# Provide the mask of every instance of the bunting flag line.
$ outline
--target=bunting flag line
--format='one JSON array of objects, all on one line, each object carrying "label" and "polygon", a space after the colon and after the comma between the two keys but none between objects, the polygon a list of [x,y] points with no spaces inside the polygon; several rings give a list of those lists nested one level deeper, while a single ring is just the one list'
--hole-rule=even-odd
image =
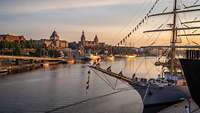
[{"label": "bunting flag line", "polygon": [[86,89],[87,91],[89,88],[90,76],[91,75],[88,75],[88,79],[86,83],[87,84]]},{"label": "bunting flag line", "polygon": [[[133,28],[132,32],[131,32],[122,40],[116,45],[120,46],[118,45],[123,44],[124,41],[125,43],[125,40],[128,40],[126,39],[132,35],[132,33],[134,33],[139,29],[141,25],[145,23],[145,22],[149,17],[150,13],[154,10],[155,6],[157,5],[160,0],[156,0],[154,4],[152,6],[148,12],[144,17],[142,20],[143,21],[141,21],[136,25],[137,26]],[[167,10],[167,9],[168,8],[164,9]],[[161,27],[162,27],[162,26],[161,25]]]}]

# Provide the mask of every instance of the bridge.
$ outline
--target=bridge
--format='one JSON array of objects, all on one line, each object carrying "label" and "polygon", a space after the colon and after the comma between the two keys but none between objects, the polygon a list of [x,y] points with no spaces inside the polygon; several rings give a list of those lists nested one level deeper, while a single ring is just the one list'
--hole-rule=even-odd
[{"label": "bridge", "polygon": [[12,59],[25,60],[31,60],[44,61],[66,61],[66,59],[64,58],[57,58],[43,57],[36,57],[22,56],[12,56],[0,55],[0,59]]}]

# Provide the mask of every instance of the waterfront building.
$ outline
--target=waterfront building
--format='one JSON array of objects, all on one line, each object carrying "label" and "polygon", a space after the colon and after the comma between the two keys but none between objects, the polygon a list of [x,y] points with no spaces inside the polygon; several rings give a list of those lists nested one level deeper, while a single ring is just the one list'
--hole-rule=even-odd
[{"label": "waterfront building", "polygon": [[24,36],[19,36],[7,34],[3,34],[5,35],[0,35],[0,41],[4,41],[15,42],[25,41],[26,40]]},{"label": "waterfront building", "polygon": [[93,48],[91,49],[96,48],[101,48],[106,46],[107,45],[103,42],[99,42],[98,36],[96,34],[93,41],[86,40],[85,33],[86,32],[82,31],[81,40],[79,42],[79,47],[81,47],[81,46],[85,48]]},{"label": "waterfront building", "polygon": [[68,42],[65,40],[61,40],[61,39],[58,33],[54,30],[49,39],[41,39],[41,43],[45,45],[47,47],[45,48],[52,49],[63,49],[68,48]]}]

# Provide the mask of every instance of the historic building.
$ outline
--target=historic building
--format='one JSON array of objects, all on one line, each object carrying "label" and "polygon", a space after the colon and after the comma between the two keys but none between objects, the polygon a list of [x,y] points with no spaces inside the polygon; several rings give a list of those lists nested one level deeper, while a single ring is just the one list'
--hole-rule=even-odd
[{"label": "historic building", "polygon": [[54,30],[52,34],[49,39],[41,39],[41,43],[45,45],[47,48],[56,49],[63,49],[68,47],[68,42],[65,40],[60,40],[60,37],[56,31]]},{"label": "historic building", "polygon": [[24,36],[18,36],[7,34],[3,35],[0,35],[0,41],[5,41],[18,42],[26,40]]},{"label": "historic building", "polygon": [[85,34],[83,30],[82,32],[81,39],[81,41],[79,41],[79,46],[81,46],[87,48],[97,48],[106,46],[106,44],[102,42],[99,42],[99,40],[96,34],[93,41],[90,41],[86,40]]}]

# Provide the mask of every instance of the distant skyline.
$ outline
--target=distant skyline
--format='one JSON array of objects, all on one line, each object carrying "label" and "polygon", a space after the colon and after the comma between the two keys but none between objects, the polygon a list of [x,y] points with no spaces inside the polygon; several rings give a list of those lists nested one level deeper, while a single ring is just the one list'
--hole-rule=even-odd
[{"label": "distant skyline", "polygon": [[[62,39],[69,41],[79,41],[83,29],[85,32],[87,40],[93,40],[95,35],[97,34],[100,41],[104,41],[110,44],[115,44],[121,39],[132,29],[135,24],[141,20],[141,17],[145,16],[146,13],[156,0],[0,0],[0,34],[4,34],[6,33],[18,35],[23,35],[29,39],[35,39],[48,38],[55,29],[60,35]],[[166,7],[160,6],[162,10]]]}]

